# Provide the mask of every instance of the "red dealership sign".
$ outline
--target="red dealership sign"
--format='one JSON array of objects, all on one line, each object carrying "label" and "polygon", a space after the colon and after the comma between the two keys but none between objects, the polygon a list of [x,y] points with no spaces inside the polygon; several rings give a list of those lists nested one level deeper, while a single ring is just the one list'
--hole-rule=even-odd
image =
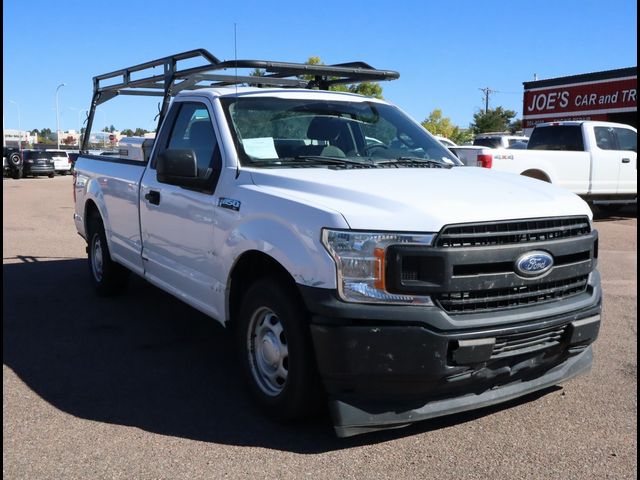
[{"label": "red dealership sign", "polygon": [[543,121],[550,121],[563,119],[596,118],[609,113],[637,111],[637,76],[551,86],[528,89],[524,93],[523,119],[525,127]]}]

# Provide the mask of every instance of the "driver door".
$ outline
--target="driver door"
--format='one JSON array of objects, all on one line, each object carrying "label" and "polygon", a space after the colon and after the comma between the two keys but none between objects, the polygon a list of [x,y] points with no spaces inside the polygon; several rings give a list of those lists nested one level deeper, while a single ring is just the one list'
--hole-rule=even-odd
[{"label": "driver door", "polygon": [[[143,247],[142,254],[145,277],[154,283],[202,311],[220,319],[222,312],[216,310],[213,294],[218,286],[213,274],[215,270],[214,241],[215,233],[214,222],[215,202],[214,193],[221,170],[221,158],[217,135],[213,123],[210,105],[201,101],[182,101],[175,104],[166,120],[167,128],[163,128],[149,167],[143,176],[140,193],[140,217]],[[192,150],[198,162],[198,177],[207,178],[209,187],[203,190],[158,182],[155,165],[157,156],[167,149],[185,149]]]}]

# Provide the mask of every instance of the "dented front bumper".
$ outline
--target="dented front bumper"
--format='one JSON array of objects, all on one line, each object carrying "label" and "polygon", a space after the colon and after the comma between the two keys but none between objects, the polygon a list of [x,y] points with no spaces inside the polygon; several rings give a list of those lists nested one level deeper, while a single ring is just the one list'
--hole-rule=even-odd
[{"label": "dented front bumper", "polygon": [[341,437],[382,429],[403,426],[417,421],[497,404],[560,383],[589,369],[592,362],[591,345],[598,335],[601,310],[601,295],[598,273],[592,273],[588,293],[560,304],[554,303],[521,310],[515,316],[513,311],[488,314],[484,322],[477,316],[466,320],[461,316],[451,317],[437,307],[384,307],[343,303],[329,290],[303,288],[303,297],[312,315],[311,332],[319,371],[330,399],[330,406],[336,432]]}]

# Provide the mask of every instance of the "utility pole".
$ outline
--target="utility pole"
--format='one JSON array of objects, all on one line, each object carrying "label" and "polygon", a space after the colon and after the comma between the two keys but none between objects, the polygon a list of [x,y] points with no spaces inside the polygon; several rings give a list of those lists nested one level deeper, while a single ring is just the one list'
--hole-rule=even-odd
[{"label": "utility pole", "polygon": [[485,114],[488,113],[489,97],[490,94],[495,93],[497,92],[489,87],[484,87],[486,88],[478,88],[484,93],[485,103]]}]

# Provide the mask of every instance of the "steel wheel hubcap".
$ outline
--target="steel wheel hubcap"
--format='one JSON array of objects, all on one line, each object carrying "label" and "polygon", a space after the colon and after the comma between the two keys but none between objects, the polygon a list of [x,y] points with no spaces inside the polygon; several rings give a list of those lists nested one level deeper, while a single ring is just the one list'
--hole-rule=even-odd
[{"label": "steel wheel hubcap", "polygon": [[276,396],[284,390],[288,375],[288,345],[283,325],[275,313],[266,307],[256,310],[251,319],[247,334],[247,343],[250,366],[254,378],[261,391],[270,396]]},{"label": "steel wheel hubcap", "polygon": [[102,250],[101,241],[97,233],[94,237],[92,249],[92,270],[95,278],[99,283],[102,279],[103,275],[103,254]]}]

